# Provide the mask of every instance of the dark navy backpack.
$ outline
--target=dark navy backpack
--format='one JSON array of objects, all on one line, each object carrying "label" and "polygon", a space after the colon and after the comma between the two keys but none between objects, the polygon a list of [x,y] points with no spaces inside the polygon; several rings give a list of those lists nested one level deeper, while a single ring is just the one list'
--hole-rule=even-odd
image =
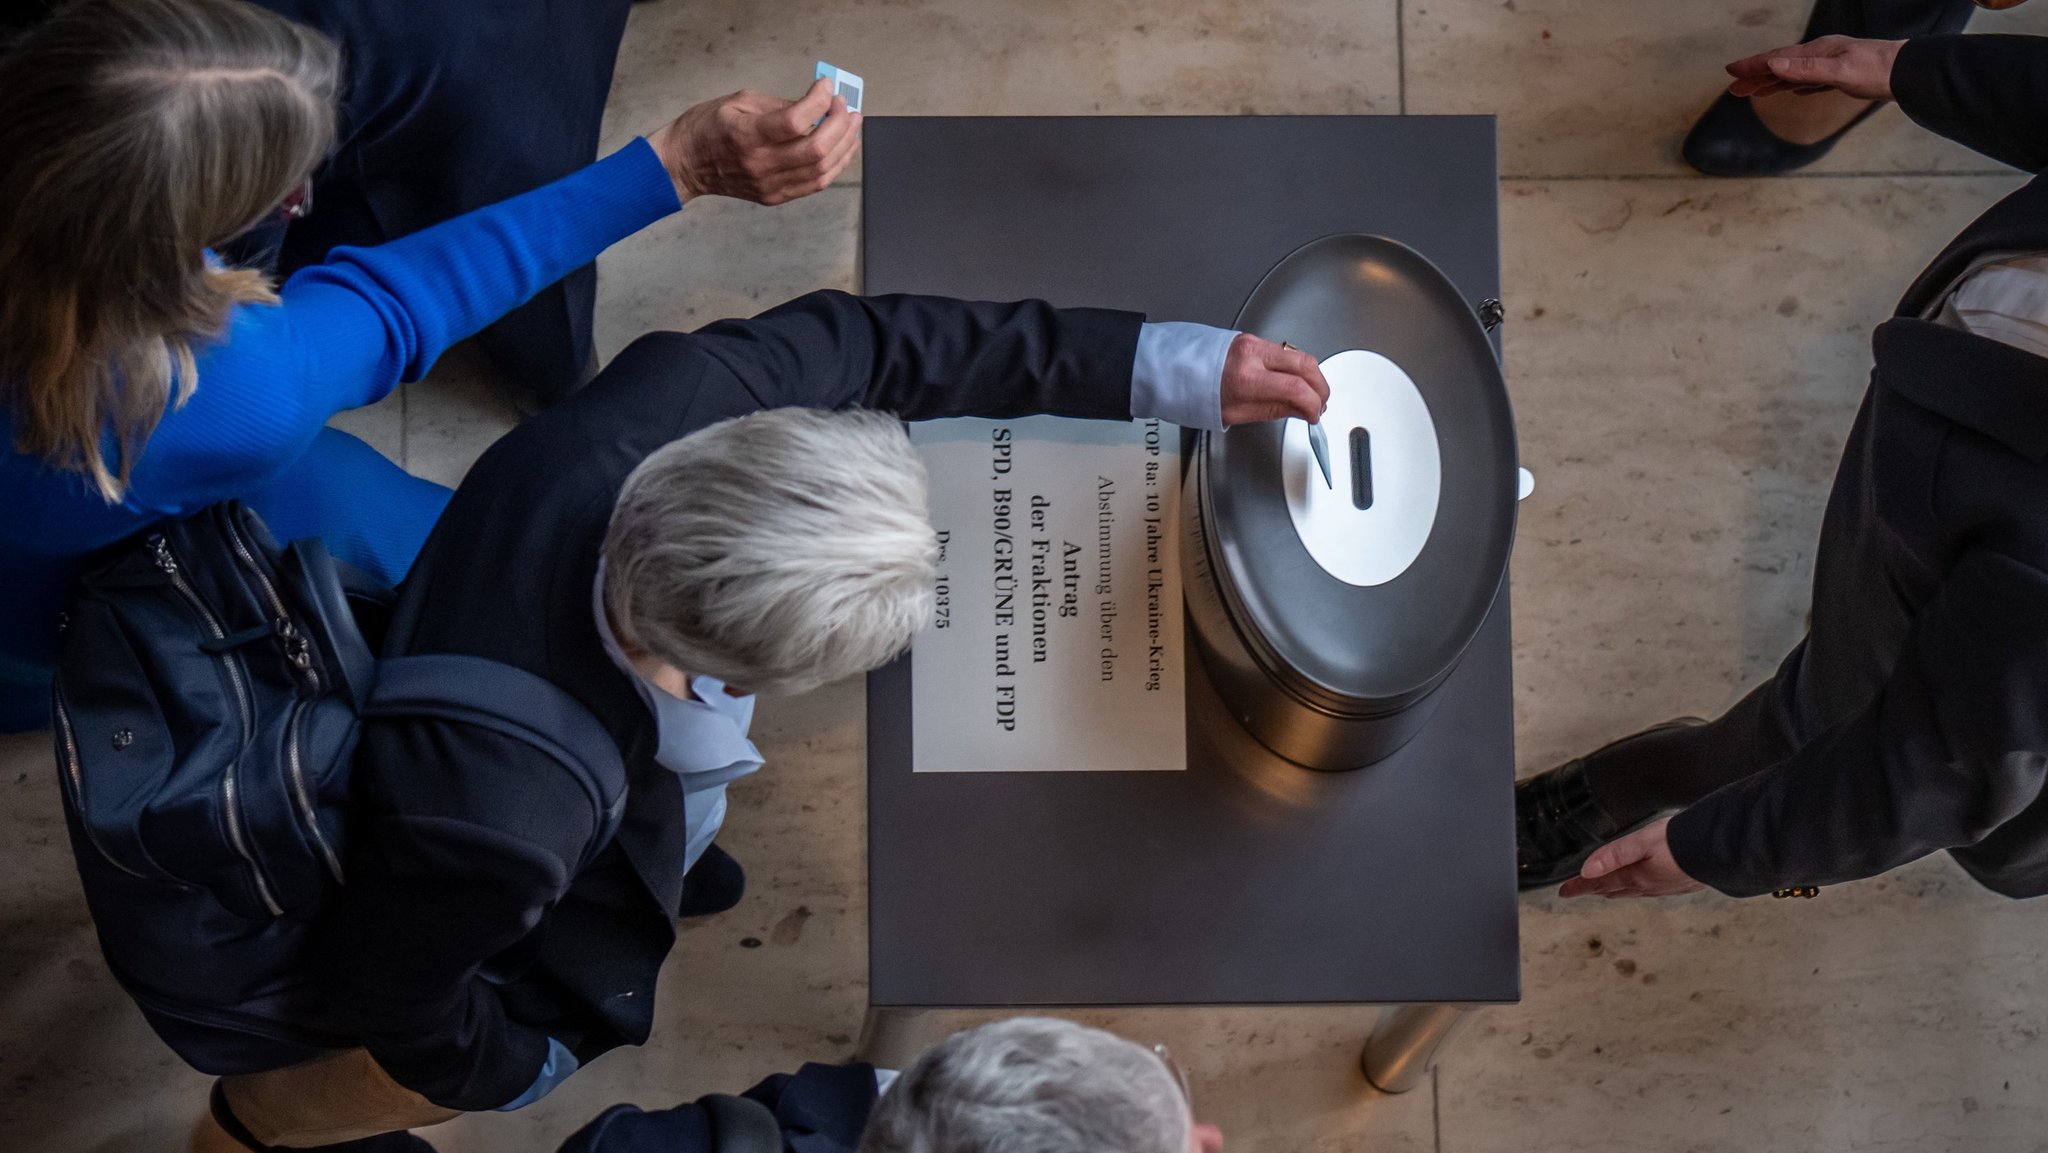
[{"label": "dark navy backpack", "polygon": [[53,733],[74,852],[107,963],[162,1038],[196,1069],[219,1075],[275,1068],[360,1042],[335,1026],[307,963],[314,930],[348,880],[352,767],[363,718],[425,715],[487,727],[547,752],[584,784],[598,817],[593,853],[616,829],[626,789],[618,748],[597,720],[564,690],[526,671],[480,658],[459,655],[373,656],[392,594],[333,563],[317,540],[279,548],[253,511],[229,501],[121,545],[79,581],[64,633],[53,693]]}]

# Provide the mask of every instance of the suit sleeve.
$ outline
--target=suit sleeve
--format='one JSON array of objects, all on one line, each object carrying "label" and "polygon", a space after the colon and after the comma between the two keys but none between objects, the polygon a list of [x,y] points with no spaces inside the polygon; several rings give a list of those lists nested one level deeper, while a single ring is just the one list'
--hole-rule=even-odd
[{"label": "suit sleeve", "polygon": [[490,765],[492,772],[450,775],[393,771],[374,781],[339,905],[323,924],[318,952],[336,1015],[395,1081],[445,1107],[470,1111],[496,1109],[531,1086],[550,1051],[547,1036],[508,1017],[486,967],[526,940],[571,881],[596,824],[587,796],[560,768],[514,740],[462,726],[417,722],[380,726],[365,738],[382,765]]},{"label": "suit sleeve", "polygon": [[1037,414],[1122,420],[1131,419],[1131,379],[1142,315],[1099,309],[1060,309],[1041,301],[990,303],[911,295],[861,297],[817,291],[754,318],[715,323],[693,335],[693,343],[734,375],[762,407],[873,408],[917,420],[956,416],[1006,418]]},{"label": "suit sleeve", "polygon": [[2048,37],[2009,35],[1938,35],[1911,39],[1900,50],[1892,69],[1891,88],[1902,111],[1918,124],[1996,160],[2035,174],[2048,167]]},{"label": "suit sleeve", "polygon": [[[784,1148],[799,1153],[855,1153],[876,1097],[874,1068],[868,1064],[827,1065],[807,1063],[795,1074],[777,1074],[748,1089],[743,1096],[772,1112],[783,1133]],[[666,1110],[645,1110],[629,1105],[613,1106],[572,1136],[557,1153],[713,1153],[729,1144],[721,1139],[714,1116],[701,1099]]]},{"label": "suit sleeve", "polygon": [[1901,658],[1884,686],[1864,710],[1833,727],[1785,761],[1707,796],[1672,819],[1668,836],[1675,860],[1690,876],[1732,896],[1754,896],[1784,887],[1838,883],[1868,877],[1942,849],[1973,845],[2034,801],[2048,771],[2048,617],[2048,576],[1996,554],[1978,551],[1965,559],[1914,623]]}]

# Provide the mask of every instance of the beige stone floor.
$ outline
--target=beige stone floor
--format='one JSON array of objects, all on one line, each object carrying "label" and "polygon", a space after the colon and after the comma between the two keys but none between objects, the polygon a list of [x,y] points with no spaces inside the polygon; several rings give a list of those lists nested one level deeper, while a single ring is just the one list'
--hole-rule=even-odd
[{"label": "beige stone floor", "polygon": [[[662,0],[635,9],[619,67],[608,137],[619,142],[695,100],[741,86],[794,89],[821,55],[865,74],[873,113],[1495,113],[1500,119],[1507,367],[1536,494],[1525,504],[1514,574],[1519,762],[1524,774],[1648,720],[1724,706],[1797,638],[1824,489],[1867,371],[1867,333],[1922,261],[2017,178],[1885,111],[1809,175],[1758,183],[1700,180],[1677,163],[1675,145],[1729,58],[1790,39],[1804,15],[1793,3],[1591,0]],[[1197,1102],[1240,1153],[1760,1150],[1998,1153],[2048,1149],[2048,922],[2038,908],[1986,896],[1941,860],[1797,903],[1697,897],[1663,904],[1524,902],[1524,1002],[1485,1013],[1426,1086],[1402,1098],[1372,1094],[1352,1064],[1371,1009],[1146,1011],[1095,1015],[1136,1038],[1167,1040],[1192,1072]],[[725,841],[750,868],[750,895],[736,911],[687,927],[666,975],[654,1043],[608,1056],[532,1110],[462,1120],[432,1134],[453,1153],[542,1152],[606,1103],[662,1104],[847,1051],[864,1007],[863,691],[853,682],[761,708],[757,734],[771,767],[739,788]],[[0,1152],[173,1150],[204,1088],[154,1041],[103,973],[69,866],[44,740],[0,740]],[[777,211],[705,201],[605,257],[598,329],[607,355],[642,331],[746,313],[812,287],[853,288],[859,169],[834,191]],[[343,422],[419,473],[450,483],[511,419],[461,349],[426,382]],[[1976,29],[2048,32],[2047,5],[1978,21]]]}]

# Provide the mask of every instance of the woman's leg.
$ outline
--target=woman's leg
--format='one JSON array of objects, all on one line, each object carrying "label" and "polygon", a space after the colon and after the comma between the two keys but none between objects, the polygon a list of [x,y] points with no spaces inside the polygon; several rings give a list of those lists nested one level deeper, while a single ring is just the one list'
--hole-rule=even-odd
[{"label": "woman's leg", "polygon": [[311,447],[266,489],[248,500],[279,541],[319,537],[332,555],[396,586],[408,571],[452,493],[449,489],[413,476],[357,438],[331,428],[323,430]]}]

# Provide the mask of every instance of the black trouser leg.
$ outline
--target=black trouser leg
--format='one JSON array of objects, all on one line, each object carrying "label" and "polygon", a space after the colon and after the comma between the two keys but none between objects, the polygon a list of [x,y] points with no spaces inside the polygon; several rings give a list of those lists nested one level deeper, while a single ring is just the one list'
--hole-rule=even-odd
[{"label": "black trouser leg", "polygon": [[1718,718],[1703,725],[1671,728],[1619,741],[1585,758],[1585,778],[1601,808],[1625,828],[1658,812],[1685,807],[1724,786],[1759,771],[1789,756],[1797,748],[1776,707],[1775,679],[1760,685]]},{"label": "black trouser leg", "polygon": [[1966,25],[1975,7],[1971,0],[1816,0],[1802,41],[1830,34],[1876,39],[1901,39],[1930,34],[1959,32]]}]

